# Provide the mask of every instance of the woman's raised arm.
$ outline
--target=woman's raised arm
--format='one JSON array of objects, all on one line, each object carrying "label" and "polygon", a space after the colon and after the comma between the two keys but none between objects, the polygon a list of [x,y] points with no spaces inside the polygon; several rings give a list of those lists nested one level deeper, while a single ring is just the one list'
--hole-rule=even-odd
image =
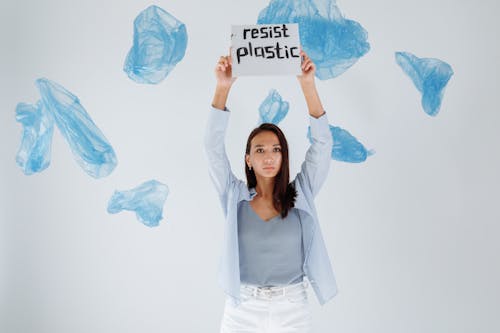
[{"label": "woman's raised arm", "polygon": [[300,83],[307,105],[310,115],[315,118],[319,118],[321,116],[325,113],[315,86],[315,76],[316,66],[303,50],[301,51],[302,63],[301,68],[303,73],[297,77]]},{"label": "woman's raised arm", "polygon": [[235,177],[231,170],[230,164],[225,149],[225,135],[229,119],[229,113],[226,107],[227,98],[231,87],[235,80],[232,76],[231,60],[229,56],[221,56],[216,66],[215,73],[217,83],[205,133],[205,150],[208,160],[209,168],[209,172],[216,189],[222,200],[225,195],[227,195],[228,189]]},{"label": "woman's raised arm", "polygon": [[314,197],[318,193],[328,174],[331,157],[331,152],[333,144],[333,140],[329,128],[328,120],[316,89],[314,76],[316,67],[309,57],[301,50],[301,56],[303,57],[302,66],[302,74],[297,77],[300,83],[307,105],[310,117],[311,141],[311,145],[307,151],[301,170],[297,176],[296,179],[304,190],[309,190]]}]

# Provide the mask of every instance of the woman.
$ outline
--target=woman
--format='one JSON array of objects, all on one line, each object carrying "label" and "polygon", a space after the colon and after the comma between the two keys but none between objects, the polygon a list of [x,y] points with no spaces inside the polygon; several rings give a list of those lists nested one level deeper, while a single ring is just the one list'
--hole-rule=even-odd
[{"label": "woman", "polygon": [[285,137],[279,128],[272,124],[262,124],[251,133],[248,139],[245,156],[246,183],[236,178],[232,172],[225,150],[224,139],[230,113],[226,106],[227,97],[235,79],[232,75],[231,58],[227,56],[220,57],[215,69],[217,84],[208,123],[205,139],[205,147],[209,163],[209,171],[220,198],[226,221],[225,228],[225,238],[219,270],[219,281],[227,296],[220,332],[311,332],[311,319],[304,277],[309,281],[321,305],[335,296],[337,290],[335,280],[318,221],[313,200],[327,176],[331,157],[332,141],[327,118],[315,86],[315,64],[302,52],[302,73],[298,78],[309,109],[312,142],[300,171],[290,184],[289,179],[288,147]]}]

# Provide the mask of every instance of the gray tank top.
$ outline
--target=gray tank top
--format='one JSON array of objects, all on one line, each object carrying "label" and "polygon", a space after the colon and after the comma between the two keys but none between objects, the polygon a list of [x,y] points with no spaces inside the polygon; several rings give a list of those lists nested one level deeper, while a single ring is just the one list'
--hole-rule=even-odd
[{"label": "gray tank top", "polygon": [[301,222],[298,212],[295,208],[290,209],[285,220],[279,215],[266,222],[259,217],[250,205],[249,201],[244,200],[239,203],[238,210],[238,233],[241,283],[262,286],[277,286],[302,282],[304,274],[302,269],[303,263],[303,251]]}]

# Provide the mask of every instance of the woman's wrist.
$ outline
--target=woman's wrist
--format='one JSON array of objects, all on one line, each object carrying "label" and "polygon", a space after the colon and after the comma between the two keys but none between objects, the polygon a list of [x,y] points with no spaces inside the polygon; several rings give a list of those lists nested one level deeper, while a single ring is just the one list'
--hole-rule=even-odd
[{"label": "woman's wrist", "polygon": [[223,110],[225,109],[226,103],[230,89],[231,85],[219,84],[219,82],[216,86],[216,87],[212,104],[213,107],[218,109]]},{"label": "woman's wrist", "polygon": [[316,88],[314,78],[312,80],[308,81],[303,81],[305,80],[300,81],[300,86],[304,93],[313,92],[317,89]]},{"label": "woman's wrist", "polygon": [[231,83],[223,83],[217,82],[216,87],[216,91],[225,92],[229,92],[230,89],[232,85]]}]

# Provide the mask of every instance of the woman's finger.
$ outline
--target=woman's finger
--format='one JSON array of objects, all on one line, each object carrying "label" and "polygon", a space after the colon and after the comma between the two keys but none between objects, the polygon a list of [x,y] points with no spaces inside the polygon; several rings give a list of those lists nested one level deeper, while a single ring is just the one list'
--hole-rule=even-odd
[{"label": "woman's finger", "polygon": [[221,71],[225,71],[225,69],[226,69],[224,65],[220,64],[217,65],[217,70]]},{"label": "woman's finger", "polygon": [[305,62],[305,61],[309,60],[309,58],[305,52],[303,51],[300,52],[300,56],[301,56],[303,61]]},{"label": "woman's finger", "polygon": [[227,65],[228,63],[227,57],[225,56],[221,56],[219,59],[218,63],[220,64]]}]

